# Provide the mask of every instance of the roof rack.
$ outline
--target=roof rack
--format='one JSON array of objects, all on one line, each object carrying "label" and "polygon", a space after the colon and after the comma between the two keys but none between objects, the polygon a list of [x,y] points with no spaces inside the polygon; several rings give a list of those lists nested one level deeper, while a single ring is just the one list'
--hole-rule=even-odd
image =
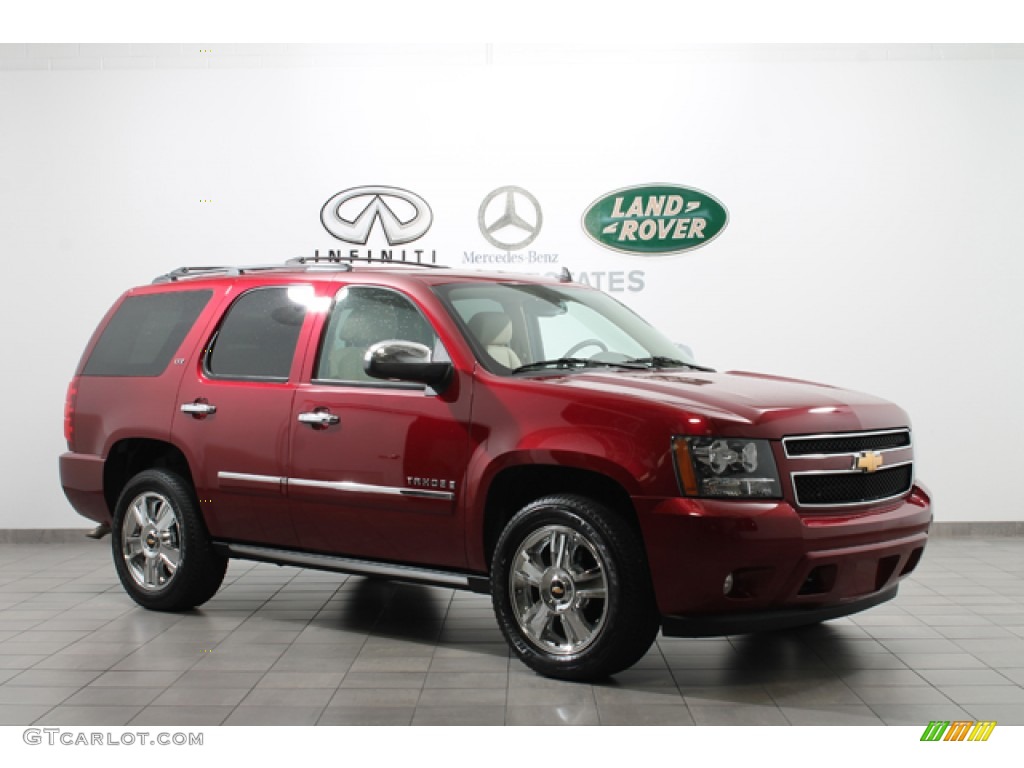
[{"label": "roof rack", "polygon": [[279,269],[284,269],[288,266],[284,264],[264,264],[262,265],[230,265],[208,266],[183,266],[155,278],[153,284],[172,282],[187,279],[197,279],[205,277],[226,276],[236,276],[249,273]]},{"label": "roof rack", "polygon": [[232,266],[192,266],[194,267],[183,266],[155,278],[152,282],[155,284],[159,283],[174,282],[181,279],[194,278],[217,275],[236,275],[241,274],[243,268]]},{"label": "roof rack", "polygon": [[152,284],[175,282],[180,280],[219,276],[236,276],[254,272],[301,267],[309,269],[330,269],[351,272],[354,264],[368,264],[388,266],[422,267],[426,268],[447,269],[447,265],[406,261],[397,261],[367,258],[322,257],[317,255],[310,257],[297,257],[286,260],[283,264],[257,265],[183,266],[155,278]]},{"label": "roof rack", "polygon": [[331,269],[335,269],[348,272],[352,270],[352,264],[347,261],[341,261],[340,259],[315,256],[313,257],[296,257],[286,260],[286,264],[292,266],[305,266],[308,268]]}]

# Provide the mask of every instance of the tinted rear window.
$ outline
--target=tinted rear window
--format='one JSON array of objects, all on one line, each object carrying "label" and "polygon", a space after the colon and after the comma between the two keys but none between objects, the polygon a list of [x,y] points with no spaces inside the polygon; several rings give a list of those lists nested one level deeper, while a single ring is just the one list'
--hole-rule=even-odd
[{"label": "tinted rear window", "polygon": [[288,376],[307,308],[302,302],[307,286],[254,288],[241,295],[230,308],[211,344],[206,359],[207,372],[215,377],[285,381]]},{"label": "tinted rear window", "polygon": [[126,297],[102,333],[82,372],[86,375],[109,376],[158,376],[163,372],[212,295],[212,290],[166,292]]}]

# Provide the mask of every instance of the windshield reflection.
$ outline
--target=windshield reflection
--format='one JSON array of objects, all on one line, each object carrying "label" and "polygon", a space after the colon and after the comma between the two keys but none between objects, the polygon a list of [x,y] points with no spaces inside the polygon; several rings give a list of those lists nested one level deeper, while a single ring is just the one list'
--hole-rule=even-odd
[{"label": "windshield reflection", "polygon": [[630,309],[606,294],[584,287],[510,283],[452,283],[434,288],[460,326],[482,365],[493,373],[508,375],[550,368],[568,370],[598,367],[618,367],[643,370],[682,367],[699,369],[689,353],[677,346]]}]

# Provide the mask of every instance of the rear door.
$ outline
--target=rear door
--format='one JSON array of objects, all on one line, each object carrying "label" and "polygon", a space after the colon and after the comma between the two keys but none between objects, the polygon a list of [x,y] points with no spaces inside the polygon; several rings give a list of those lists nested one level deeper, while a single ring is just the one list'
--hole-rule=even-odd
[{"label": "rear door", "polygon": [[373,379],[362,370],[366,350],[376,342],[395,339],[423,343],[433,350],[433,360],[448,359],[436,332],[412,298],[392,288],[367,285],[341,287],[320,331],[310,339],[311,379],[298,384],[290,418],[291,454],[288,470],[288,495],[301,546],[305,549],[366,558],[458,568],[465,565],[464,535],[459,514],[469,443],[471,375],[456,370],[452,382],[439,394],[419,384]]},{"label": "rear door", "polygon": [[201,507],[211,533],[215,538],[290,546],[296,545],[296,535],[288,515],[284,484],[289,438],[289,421],[296,380],[302,362],[296,350],[304,350],[313,316],[308,310],[314,293],[313,286],[261,285],[242,290],[233,300],[206,344],[201,359],[180,387],[172,430],[175,443],[183,448],[191,465]]}]

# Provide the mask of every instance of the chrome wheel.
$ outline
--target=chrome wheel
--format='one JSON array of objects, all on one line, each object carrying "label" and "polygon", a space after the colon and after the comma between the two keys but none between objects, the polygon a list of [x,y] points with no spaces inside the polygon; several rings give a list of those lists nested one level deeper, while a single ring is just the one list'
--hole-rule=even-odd
[{"label": "chrome wheel", "polygon": [[128,572],[138,586],[150,593],[165,590],[175,577],[182,559],[181,523],[175,507],[167,497],[155,492],[144,492],[133,498],[128,504],[121,526],[122,556]]},{"label": "chrome wheel", "polygon": [[559,656],[577,654],[592,644],[599,636],[604,626],[608,607],[607,565],[593,544],[579,532],[567,526],[551,525],[537,529],[524,539],[513,556],[509,581],[509,595],[516,622],[527,639],[540,650]]}]

